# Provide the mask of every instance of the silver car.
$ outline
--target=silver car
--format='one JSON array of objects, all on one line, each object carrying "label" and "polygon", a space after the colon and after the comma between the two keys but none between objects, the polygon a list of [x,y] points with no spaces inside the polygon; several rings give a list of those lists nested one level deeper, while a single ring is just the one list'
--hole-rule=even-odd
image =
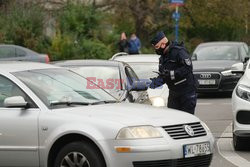
[{"label": "silver car", "polygon": [[205,124],[199,119],[193,115],[183,112],[171,109],[165,109],[157,108],[147,105],[127,103],[118,103],[115,98],[108,94],[103,89],[87,89],[87,80],[77,74],[66,69],[46,64],[17,62],[1,62],[0,68],[0,166],[47,167],[133,167],[149,166],[151,167],[168,166],[191,166],[202,167],[209,166],[212,158],[213,151],[214,139],[211,133]]}]

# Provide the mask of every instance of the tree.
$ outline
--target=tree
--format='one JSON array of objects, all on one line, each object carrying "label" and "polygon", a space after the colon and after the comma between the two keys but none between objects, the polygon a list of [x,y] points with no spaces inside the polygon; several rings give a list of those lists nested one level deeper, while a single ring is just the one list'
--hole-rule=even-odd
[{"label": "tree", "polygon": [[183,12],[185,16],[181,23],[181,26],[186,28],[188,38],[198,37],[204,39],[205,41],[216,40],[238,40],[242,37],[242,33],[244,30],[244,26],[245,22],[246,14],[248,10],[246,7],[246,2],[248,1],[242,0],[237,1],[233,0],[198,0],[200,1],[193,0],[189,0],[184,7]]},{"label": "tree", "polygon": [[58,26],[56,27],[57,31],[56,36],[52,40],[52,44],[50,50],[53,56],[52,58],[53,60],[68,59],[74,59],[99,58],[106,59],[111,56],[111,52],[110,48],[98,34],[100,30],[102,16],[105,15],[101,11],[97,11],[96,8],[91,5],[77,4],[69,2],[64,6],[58,14],[57,19]]},{"label": "tree", "polygon": [[25,4],[17,4],[16,1],[12,1],[12,3],[10,3],[8,8],[8,12],[2,11],[1,10],[0,17],[0,22],[2,31],[1,31],[4,36],[4,43],[11,43],[31,48],[31,49],[35,49],[40,45],[40,41],[43,37],[43,33],[44,13],[41,7],[33,3]]},{"label": "tree", "polygon": [[[131,33],[131,31],[136,32],[136,33],[142,40],[146,45],[149,45],[149,41],[154,33],[159,30],[161,29],[168,30],[172,28],[171,24],[171,16],[169,8],[167,3],[163,3],[163,1],[161,0],[143,0],[145,1],[137,0],[118,0],[120,1],[116,1],[116,3],[114,7],[114,18],[116,25],[115,29],[116,27],[120,32],[123,27]],[[126,22],[127,25],[123,26]],[[122,22],[123,24],[120,23]],[[169,32],[171,31],[166,31]]]}]

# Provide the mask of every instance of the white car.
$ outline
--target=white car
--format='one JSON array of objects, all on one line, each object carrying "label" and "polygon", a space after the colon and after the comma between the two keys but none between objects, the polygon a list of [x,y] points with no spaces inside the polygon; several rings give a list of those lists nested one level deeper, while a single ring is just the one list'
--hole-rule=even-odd
[{"label": "white car", "polygon": [[[159,58],[161,56],[154,54],[147,54],[131,55],[127,55],[123,52],[119,53],[113,56],[111,59],[114,60],[128,63],[133,69],[140,79],[144,79],[147,80],[150,78],[156,77],[159,75],[158,74],[154,72],[158,72]],[[153,106],[157,106],[159,107],[163,106],[167,106],[169,93],[169,90],[166,84],[163,85],[155,89],[150,89],[150,88],[146,91],[148,91],[149,100],[150,99]]]},{"label": "white car", "polygon": [[235,71],[235,73],[244,73],[244,74],[239,81],[233,92],[232,97],[232,101],[233,121],[233,142],[235,150],[243,150],[247,147],[246,146],[250,144],[250,61],[248,61],[248,65],[246,67],[245,72],[241,71]]},{"label": "white car", "polygon": [[184,112],[171,109],[156,108],[148,105],[125,103],[119,103],[110,95],[101,89],[87,89],[87,80],[79,75],[67,69],[46,64],[14,62],[1,62],[0,68],[0,166],[49,167],[135,167],[148,166],[152,167],[167,166],[183,166],[208,167],[211,161],[214,150],[214,139],[208,127],[199,119],[193,115]]}]

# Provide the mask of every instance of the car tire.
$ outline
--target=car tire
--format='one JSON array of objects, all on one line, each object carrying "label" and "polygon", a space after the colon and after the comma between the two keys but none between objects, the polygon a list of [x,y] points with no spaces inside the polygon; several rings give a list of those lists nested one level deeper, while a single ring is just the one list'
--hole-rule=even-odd
[{"label": "car tire", "polygon": [[244,142],[242,138],[238,136],[237,137],[234,133],[233,135],[233,144],[234,148],[236,151],[240,151],[245,149],[244,146]]},{"label": "car tire", "polygon": [[54,167],[63,167],[61,166],[68,167],[74,166],[81,167],[106,167],[105,161],[104,160],[100,152],[91,144],[84,142],[73,142],[64,146],[58,153],[55,160]]}]

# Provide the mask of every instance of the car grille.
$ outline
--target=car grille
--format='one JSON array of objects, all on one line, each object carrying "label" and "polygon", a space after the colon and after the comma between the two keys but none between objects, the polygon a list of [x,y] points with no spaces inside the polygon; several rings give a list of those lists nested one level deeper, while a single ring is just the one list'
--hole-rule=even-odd
[{"label": "car grille", "polygon": [[[199,88],[203,89],[201,88],[218,88],[220,84],[221,78],[221,74],[219,73],[214,73],[210,72],[212,73],[207,72],[201,73],[203,72],[198,72],[200,73],[194,73],[195,77],[199,80],[215,80],[215,84],[213,85],[201,85],[200,83]],[[203,77],[201,76],[204,74],[205,77],[207,73],[209,76],[209,78]]]},{"label": "car grille", "polygon": [[[207,134],[205,130],[202,125],[198,122],[195,123],[183,124],[176,125],[166,126],[163,127],[166,132],[174,139],[180,139],[191,138],[203,136],[206,136]],[[194,134],[195,135],[191,136],[186,132],[184,127],[185,125],[190,125],[193,130]]]},{"label": "car grille", "polygon": [[152,161],[143,161],[133,162],[133,166],[136,167],[209,167],[212,159],[212,154],[208,155],[200,156],[190,158],[186,158],[170,160],[166,160]]}]

